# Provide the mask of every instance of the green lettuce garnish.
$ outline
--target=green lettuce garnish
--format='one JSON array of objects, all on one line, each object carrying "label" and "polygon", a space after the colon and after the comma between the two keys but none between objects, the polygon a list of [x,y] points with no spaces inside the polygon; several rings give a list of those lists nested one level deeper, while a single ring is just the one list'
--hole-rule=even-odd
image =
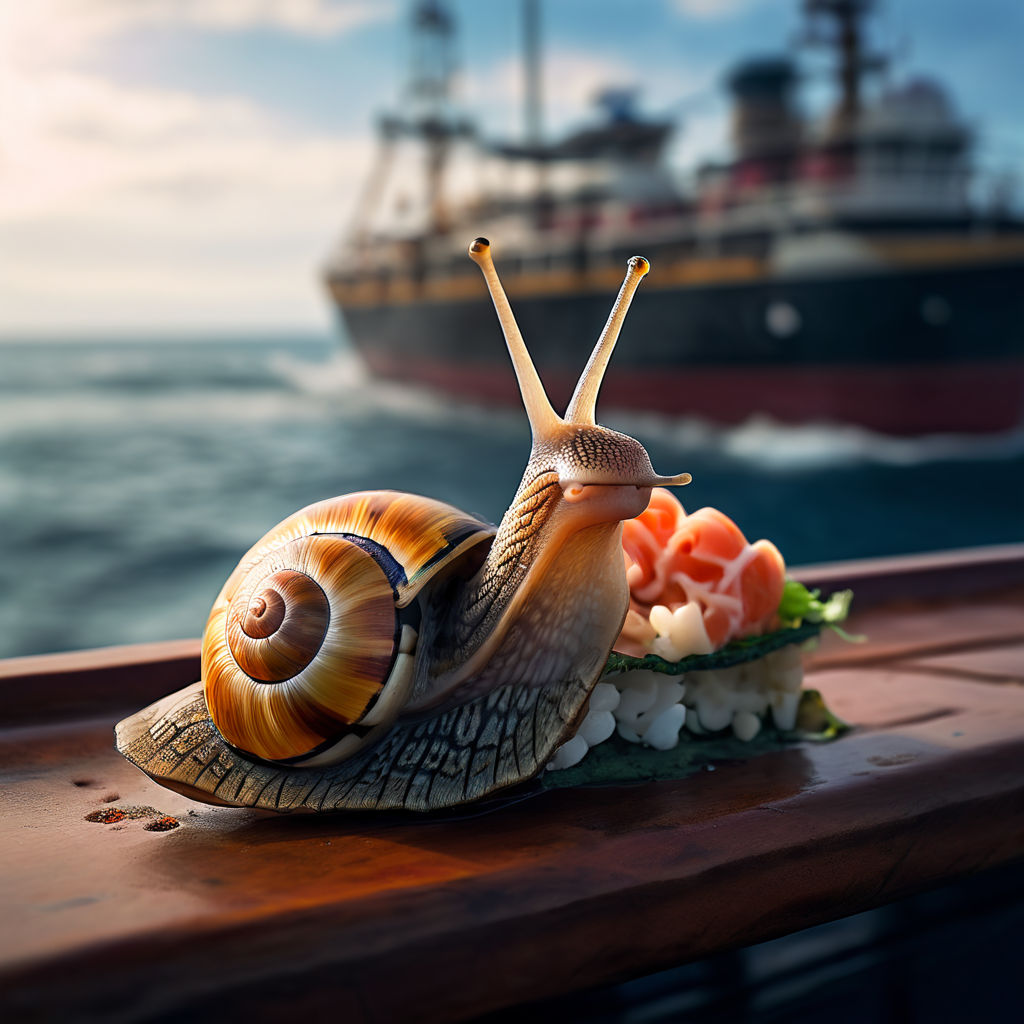
[{"label": "green lettuce garnish", "polygon": [[820,589],[811,590],[797,580],[786,578],[778,611],[779,617],[787,626],[798,627],[806,623],[826,625],[848,642],[863,642],[866,637],[849,634],[838,625],[847,618],[853,597],[853,590],[838,591],[830,595],[826,601],[820,601]]}]

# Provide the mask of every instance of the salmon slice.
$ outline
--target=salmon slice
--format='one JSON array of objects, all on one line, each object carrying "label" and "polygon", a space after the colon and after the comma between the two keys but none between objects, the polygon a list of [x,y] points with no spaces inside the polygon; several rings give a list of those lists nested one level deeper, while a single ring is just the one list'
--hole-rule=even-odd
[{"label": "salmon slice", "polygon": [[627,579],[630,589],[630,610],[615,649],[639,656],[647,652],[656,633],[648,620],[653,605],[664,605],[673,610],[695,600],[701,608],[704,627],[716,650],[736,637],[757,635],[773,627],[785,580],[785,564],[776,546],[764,539],[750,545],[737,525],[720,510],[705,507],[689,515],[668,489],[655,488],[648,509],[640,516],[623,524],[623,544]]}]

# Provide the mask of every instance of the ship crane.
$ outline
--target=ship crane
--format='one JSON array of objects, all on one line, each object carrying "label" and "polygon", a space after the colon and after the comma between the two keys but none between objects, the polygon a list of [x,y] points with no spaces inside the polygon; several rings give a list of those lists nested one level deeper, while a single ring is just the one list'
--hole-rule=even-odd
[{"label": "ship crane", "polygon": [[378,146],[373,166],[358,201],[348,235],[356,245],[366,244],[369,237],[368,227],[377,215],[391,179],[399,139],[412,138],[422,145],[425,155],[426,202],[429,213],[427,234],[442,235],[449,229],[449,216],[444,196],[444,176],[453,141],[474,136],[474,126],[467,120],[456,117],[452,110],[452,83],[457,66],[455,51],[455,23],[447,8],[438,0],[419,0],[411,10],[411,31],[413,46],[411,69],[401,101],[403,115],[386,114],[378,120]]}]

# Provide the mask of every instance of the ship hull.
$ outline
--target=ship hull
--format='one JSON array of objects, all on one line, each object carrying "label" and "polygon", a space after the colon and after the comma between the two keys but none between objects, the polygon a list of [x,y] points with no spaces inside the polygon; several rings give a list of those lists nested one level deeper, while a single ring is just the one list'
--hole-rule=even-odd
[{"label": "ship hull", "polygon": [[[858,424],[887,433],[993,432],[1018,426],[1024,409],[1024,262],[994,265],[795,279],[767,278],[739,283],[659,288],[653,273],[633,305],[602,394],[603,406],[673,415],[697,415],[730,424],[760,413],[788,422],[828,420]],[[346,305],[343,312],[351,339],[372,371],[382,377],[426,385],[480,401],[518,402],[514,380],[491,304],[483,297]],[[510,298],[520,326],[556,407],[566,402],[608,313],[612,297],[603,290],[520,295],[510,288]]]}]

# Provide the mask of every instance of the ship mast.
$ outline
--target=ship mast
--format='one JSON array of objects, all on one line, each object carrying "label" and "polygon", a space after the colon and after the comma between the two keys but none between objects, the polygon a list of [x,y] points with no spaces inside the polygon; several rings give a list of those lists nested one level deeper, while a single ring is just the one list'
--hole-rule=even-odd
[{"label": "ship mast", "polygon": [[406,100],[410,114],[403,126],[406,132],[418,136],[424,144],[426,155],[426,183],[431,232],[439,234],[448,229],[448,215],[444,200],[443,179],[453,137],[463,133],[464,126],[457,124],[451,113],[451,84],[455,71],[454,43],[455,27],[452,16],[440,0],[420,0],[412,10],[413,47],[411,72]]},{"label": "ship mast", "polygon": [[369,226],[385,196],[395,158],[396,144],[400,138],[413,138],[422,143],[425,153],[426,204],[428,212],[427,234],[443,234],[449,227],[449,216],[444,197],[444,178],[453,139],[474,134],[472,124],[453,115],[451,87],[456,68],[454,40],[455,34],[454,20],[441,0],[418,0],[411,7],[410,21],[412,44],[411,64],[400,101],[401,113],[386,113],[378,118],[378,147],[374,164],[355,206],[348,236],[356,245],[366,245],[370,237]]},{"label": "ship mast", "polygon": [[543,104],[540,29],[540,14],[537,0],[523,0],[523,13],[524,73],[525,84],[524,95],[524,139],[526,146],[539,149],[543,142]]},{"label": "ship mast", "polygon": [[550,201],[547,188],[548,182],[547,156],[544,143],[543,118],[543,61],[542,57],[540,0],[522,0],[523,51],[523,84],[524,150],[533,153],[534,172],[535,176],[533,192],[535,217],[541,218]]},{"label": "ship mast", "polygon": [[[828,47],[838,54],[836,73],[839,92],[839,102],[833,116],[835,127],[842,129],[851,127],[856,123],[861,111],[861,82],[866,73],[884,68],[885,58],[865,53],[861,24],[874,5],[874,0],[805,0],[804,9],[810,22],[810,28],[805,41],[810,44]],[[835,23],[831,34],[822,25],[823,20]]]}]

